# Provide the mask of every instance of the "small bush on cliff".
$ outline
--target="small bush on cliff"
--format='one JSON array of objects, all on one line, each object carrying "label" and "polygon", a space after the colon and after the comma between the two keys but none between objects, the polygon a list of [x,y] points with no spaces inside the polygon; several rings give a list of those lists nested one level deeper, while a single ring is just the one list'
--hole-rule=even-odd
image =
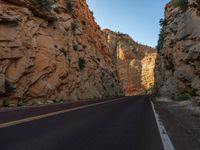
[{"label": "small bush on cliff", "polygon": [[162,27],[160,31],[158,43],[156,48],[159,54],[160,51],[161,53],[162,47],[163,49],[164,39],[164,30]]},{"label": "small bush on cliff", "polygon": [[11,82],[7,80],[5,80],[5,92],[6,96],[9,96],[14,90],[13,86]]},{"label": "small bush on cliff", "polygon": [[76,21],[73,21],[71,24],[71,28],[73,32],[74,34],[75,32],[78,27]]},{"label": "small bush on cliff", "polygon": [[165,19],[161,18],[159,22],[160,26],[162,27],[167,25],[167,21]]},{"label": "small bush on cliff", "polygon": [[167,25],[167,21],[165,19],[161,18],[159,22],[159,23],[161,27],[159,36],[158,43],[156,47],[157,51],[160,52],[161,52],[162,48],[163,48],[164,40],[164,36],[165,26]]},{"label": "small bush on cliff", "polygon": [[174,70],[174,64],[172,58],[168,58],[167,62],[165,64],[165,68],[168,70]]},{"label": "small bush on cliff", "polygon": [[78,50],[78,45],[74,44],[73,46],[73,50],[76,51]]},{"label": "small bush on cliff", "polygon": [[67,50],[65,48],[61,48],[59,49],[66,57],[67,53]]},{"label": "small bush on cliff", "polygon": [[117,32],[118,36],[126,36],[128,35],[121,32],[117,31],[119,32]]},{"label": "small bush on cliff", "polygon": [[81,71],[82,70],[86,67],[85,66],[86,63],[84,58],[79,58],[78,64]]},{"label": "small bush on cliff", "polygon": [[179,7],[184,13],[188,8],[188,0],[172,0],[172,3],[174,7]]},{"label": "small bush on cliff", "polygon": [[85,20],[83,20],[81,21],[82,25],[86,26],[85,25],[87,24]]},{"label": "small bush on cliff", "polygon": [[67,0],[66,3],[66,7],[69,14],[70,12],[70,15],[73,11],[73,5],[72,0]]},{"label": "small bush on cliff", "polygon": [[53,4],[56,2],[53,0],[32,0],[32,3],[38,7],[39,9],[47,11],[51,9]]},{"label": "small bush on cliff", "polygon": [[82,46],[84,50],[85,49],[87,48],[87,45],[84,45]]},{"label": "small bush on cliff", "polygon": [[134,53],[136,52],[136,47],[133,47],[131,51]]}]

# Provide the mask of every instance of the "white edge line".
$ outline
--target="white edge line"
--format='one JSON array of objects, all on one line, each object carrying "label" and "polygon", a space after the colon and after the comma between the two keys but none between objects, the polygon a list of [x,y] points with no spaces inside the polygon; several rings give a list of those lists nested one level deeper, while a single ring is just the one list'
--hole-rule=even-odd
[{"label": "white edge line", "polygon": [[12,126],[28,122],[41,119],[57,115],[62,114],[64,113],[73,111],[78,110],[85,108],[86,108],[102,104],[104,104],[112,102],[123,99],[121,98],[117,98],[117,99],[106,101],[92,104],[81,106],[73,108],[71,108],[55,112],[50,113],[37,116],[26,118],[14,121],[4,123],[0,124],[0,128],[3,128]]},{"label": "white edge line", "polygon": [[155,107],[152,101],[151,102],[151,103],[153,110],[155,118],[157,123],[161,138],[164,148],[164,150],[175,150],[175,149],[170,139],[164,126],[164,125],[160,119],[160,118],[158,114],[155,110]]}]

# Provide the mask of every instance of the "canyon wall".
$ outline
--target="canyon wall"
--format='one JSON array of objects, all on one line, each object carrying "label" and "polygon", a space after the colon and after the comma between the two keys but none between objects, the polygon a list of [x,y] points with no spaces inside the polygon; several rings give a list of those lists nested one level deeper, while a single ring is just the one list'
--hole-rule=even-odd
[{"label": "canyon wall", "polygon": [[118,33],[112,31],[108,29],[105,29],[104,32],[110,47],[110,52],[112,55],[113,63],[116,64],[120,79],[122,81],[125,91],[125,95],[130,96],[130,95],[134,95],[146,92],[147,90],[151,89],[154,84],[154,74],[155,60],[157,55],[156,50],[150,47],[143,45],[140,44],[134,41],[130,36],[126,34]]},{"label": "canyon wall", "polygon": [[200,47],[200,0],[184,0],[180,1],[174,0],[167,4],[165,11],[165,18],[161,22],[162,27],[159,40],[158,47],[158,58],[156,62],[156,70],[155,68],[156,76],[156,89],[158,93],[162,95],[167,96],[174,98],[181,98],[192,97],[195,99],[200,101]]},{"label": "canyon wall", "polygon": [[37,103],[50,103],[62,101],[75,101],[83,99],[103,98],[113,96],[118,96],[123,95],[123,90],[117,72],[115,65],[113,63],[107,42],[104,34],[94,20],[93,16],[88,7],[85,0],[16,0],[0,0],[0,101],[7,99],[10,105],[16,105],[20,103],[29,105]]}]

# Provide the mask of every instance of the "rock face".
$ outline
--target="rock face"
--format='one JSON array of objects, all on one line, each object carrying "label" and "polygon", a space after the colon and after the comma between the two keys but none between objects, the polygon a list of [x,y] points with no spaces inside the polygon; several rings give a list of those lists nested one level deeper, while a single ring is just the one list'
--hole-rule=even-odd
[{"label": "rock face", "polygon": [[179,95],[200,96],[200,0],[190,0],[188,1],[182,1],[175,5],[173,1],[167,4],[165,12],[165,18],[162,23],[163,27],[160,35],[158,57],[156,64],[156,87],[159,93],[165,96],[175,97]]},{"label": "rock face", "polygon": [[120,79],[122,80],[125,91],[125,93],[127,96],[141,93],[151,88],[154,84],[154,74],[155,60],[157,55],[156,50],[150,47],[142,45],[136,42],[129,36],[125,34],[119,33],[114,32],[107,29],[105,29],[104,32],[110,47],[110,50],[113,57],[113,61],[117,66],[117,71],[118,69]]},{"label": "rock face", "polygon": [[15,103],[21,101],[28,103],[45,103],[54,100],[75,100],[96,98],[100,98],[123,95],[123,91],[117,73],[115,65],[113,65],[110,53],[105,36],[96,23],[87,5],[85,0],[25,0],[0,0],[0,100],[7,98],[11,103]]}]

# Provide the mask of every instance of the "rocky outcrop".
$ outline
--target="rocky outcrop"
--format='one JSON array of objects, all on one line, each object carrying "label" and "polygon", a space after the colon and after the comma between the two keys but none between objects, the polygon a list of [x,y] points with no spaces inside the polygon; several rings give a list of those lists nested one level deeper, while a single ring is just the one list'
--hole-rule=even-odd
[{"label": "rocky outcrop", "polygon": [[120,82],[118,78],[116,68],[113,64],[105,36],[96,23],[87,5],[85,0],[16,0],[0,0],[0,100],[8,99],[9,103],[15,104],[20,101],[27,104],[42,103],[64,100],[76,100],[96,98],[100,98],[123,95],[123,93]]},{"label": "rocky outcrop", "polygon": [[162,28],[158,48],[158,58],[156,64],[156,86],[157,90],[161,95],[173,97],[174,98],[179,97],[196,97],[198,100],[199,98],[195,96],[200,96],[200,1],[198,0],[181,1],[173,0],[166,6],[165,15],[165,19],[161,21]]},{"label": "rocky outcrop", "polygon": [[107,29],[105,29],[104,32],[110,47],[110,53],[112,54],[113,58],[113,62],[116,64],[120,79],[122,80],[126,95],[133,95],[141,93],[151,88],[154,84],[154,71],[155,61],[157,54],[156,55],[156,50],[150,47],[142,45],[136,42],[129,36],[125,34],[119,33],[114,32]]}]

